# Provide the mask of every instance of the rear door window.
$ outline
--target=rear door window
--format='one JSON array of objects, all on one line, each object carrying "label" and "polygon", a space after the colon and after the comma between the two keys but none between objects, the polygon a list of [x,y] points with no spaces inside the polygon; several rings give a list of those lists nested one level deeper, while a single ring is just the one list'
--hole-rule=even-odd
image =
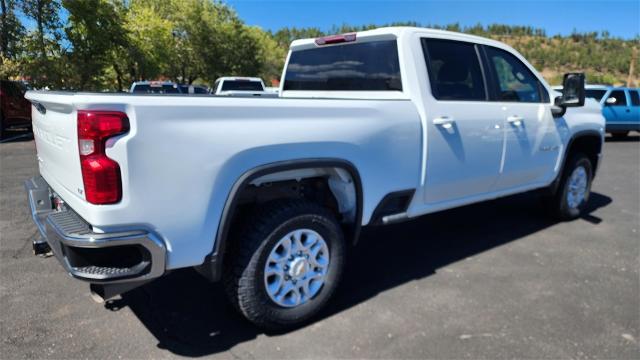
[{"label": "rear door window", "polygon": [[498,101],[514,102],[531,102],[536,103],[545,101],[545,97],[542,96],[543,86],[537,78],[529,69],[526,65],[515,56],[507,51],[489,46],[485,47],[490,67],[493,72],[496,84],[497,98]]},{"label": "rear door window", "polygon": [[368,42],[326,46],[292,52],[287,66],[283,90],[346,91],[401,91],[402,87],[396,40],[381,40]]},{"label": "rear door window", "polygon": [[428,69],[432,93],[437,100],[458,100],[477,101],[488,100],[478,54],[474,44],[458,41],[434,39],[422,39],[422,45]]}]

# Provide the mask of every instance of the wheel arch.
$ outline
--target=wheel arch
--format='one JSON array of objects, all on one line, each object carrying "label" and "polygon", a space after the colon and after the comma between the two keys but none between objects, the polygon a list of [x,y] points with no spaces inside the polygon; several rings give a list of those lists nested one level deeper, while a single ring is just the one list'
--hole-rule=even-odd
[{"label": "wheel arch", "polygon": [[593,172],[592,176],[595,177],[596,172],[602,151],[604,139],[601,133],[596,130],[583,130],[573,134],[567,143],[558,173],[550,188],[554,194],[557,190],[565,169],[566,163],[573,154],[577,152],[581,152],[585,153],[591,162]]},{"label": "wheel arch", "polygon": [[336,168],[345,170],[351,177],[355,190],[355,216],[345,237],[355,244],[359,237],[361,228],[363,212],[363,191],[361,178],[359,172],[354,164],[347,160],[335,158],[310,158],[282,161],[258,166],[247,171],[237,178],[227,196],[221,215],[215,236],[213,248],[206,257],[202,265],[196,267],[197,271],[212,281],[216,281],[220,279],[230,230],[238,205],[239,196],[244,188],[257,179],[273,174],[296,170],[324,168]]}]

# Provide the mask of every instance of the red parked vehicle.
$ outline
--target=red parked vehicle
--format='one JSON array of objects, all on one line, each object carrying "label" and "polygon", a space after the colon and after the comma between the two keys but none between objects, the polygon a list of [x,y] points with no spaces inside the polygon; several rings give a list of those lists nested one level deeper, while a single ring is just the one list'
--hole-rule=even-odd
[{"label": "red parked vehicle", "polygon": [[23,83],[15,81],[0,80],[0,138],[4,138],[6,130],[10,128],[31,127],[31,103],[25,99],[24,95],[27,89]]}]

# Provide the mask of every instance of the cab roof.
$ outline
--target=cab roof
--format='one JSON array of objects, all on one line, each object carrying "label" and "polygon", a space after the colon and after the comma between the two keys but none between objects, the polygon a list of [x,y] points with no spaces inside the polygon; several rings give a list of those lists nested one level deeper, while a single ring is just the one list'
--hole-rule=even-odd
[{"label": "cab roof", "polygon": [[[356,40],[367,39],[373,40],[377,38],[386,39],[393,37],[400,39],[417,34],[438,38],[456,40],[488,45],[503,48],[512,48],[501,42],[478,36],[456,32],[449,31],[430,28],[414,27],[382,27],[376,29],[356,32]],[[307,38],[293,41],[290,46],[292,51],[309,48],[318,47],[316,43],[316,38]]]},{"label": "cab roof", "polygon": [[251,81],[262,82],[262,79],[258,77],[251,77],[233,76],[224,76],[226,77],[221,77],[215,80],[218,81]]}]

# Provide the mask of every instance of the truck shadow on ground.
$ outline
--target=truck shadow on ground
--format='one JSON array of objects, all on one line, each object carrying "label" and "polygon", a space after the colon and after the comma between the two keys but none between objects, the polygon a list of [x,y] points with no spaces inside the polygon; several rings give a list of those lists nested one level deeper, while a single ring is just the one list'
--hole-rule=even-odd
[{"label": "truck shadow on ground", "polygon": [[[545,214],[535,194],[528,193],[429,215],[401,224],[365,229],[358,245],[350,256],[341,287],[328,307],[315,321],[319,321],[350,308],[375,296],[379,293],[410,281],[432,275],[440,268],[535,233],[557,223]],[[127,305],[159,342],[158,347],[179,355],[195,357],[226,351],[240,343],[251,340],[263,333],[235,312],[227,302],[221,284],[211,284],[192,270],[180,270],[172,273],[143,287],[122,295],[121,299],[110,301],[105,304],[106,308],[115,311]],[[602,220],[592,215],[595,210],[611,203],[611,198],[593,192],[584,220],[598,225]]]}]

